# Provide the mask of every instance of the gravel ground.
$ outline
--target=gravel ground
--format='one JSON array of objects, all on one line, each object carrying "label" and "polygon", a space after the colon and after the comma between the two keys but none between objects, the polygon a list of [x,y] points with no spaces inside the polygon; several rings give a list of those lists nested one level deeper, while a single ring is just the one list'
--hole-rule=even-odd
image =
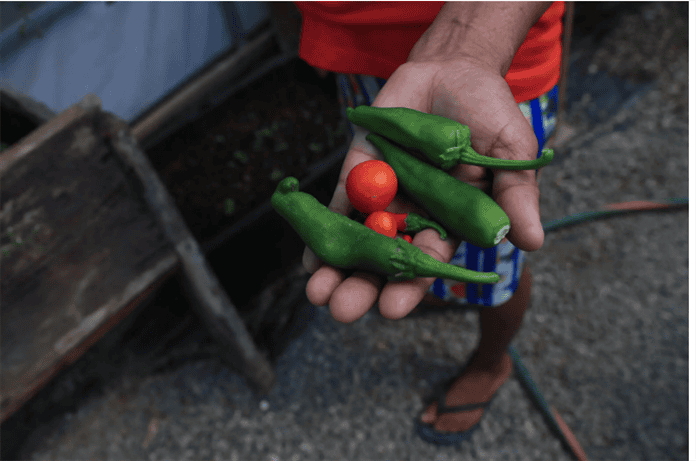
[{"label": "gravel ground", "polygon": [[[471,441],[459,447],[439,448],[424,443],[413,432],[413,419],[423,407],[423,400],[434,384],[454,373],[477,343],[477,313],[459,309],[413,316],[397,321],[385,320],[375,310],[349,326],[333,321],[326,308],[306,306],[308,326],[277,360],[278,385],[263,401],[252,394],[241,378],[214,358],[192,361],[170,371],[115,379],[102,393],[85,399],[45,436],[33,440],[22,452],[33,460],[55,459],[376,460],[571,460],[515,379],[502,386]],[[530,310],[514,343],[542,393],[572,429],[591,460],[685,460],[688,456],[688,329],[688,212],[670,213],[643,213],[585,224],[548,234],[543,250],[528,256],[535,282]],[[541,174],[541,221],[599,208],[609,202],[688,196],[688,49],[678,32],[686,28],[668,4],[647,3],[625,16],[603,40],[600,52],[589,55],[582,44],[574,46],[570,93],[572,134],[557,152],[557,159]],[[669,33],[649,27],[655,20],[672,26]],[[632,59],[629,53],[650,53],[651,59]],[[620,57],[629,68],[611,68]],[[651,34],[634,34],[637,27]]]}]

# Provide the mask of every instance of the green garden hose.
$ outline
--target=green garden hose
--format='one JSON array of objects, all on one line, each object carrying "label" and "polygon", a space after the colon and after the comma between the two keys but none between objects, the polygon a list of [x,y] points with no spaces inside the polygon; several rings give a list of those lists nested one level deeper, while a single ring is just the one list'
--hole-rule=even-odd
[{"label": "green garden hose", "polygon": [[623,215],[643,211],[652,211],[664,209],[673,209],[688,208],[688,198],[672,198],[661,201],[636,201],[605,205],[603,210],[586,212],[582,212],[544,223],[543,228],[545,232],[548,232],[573,225],[587,222],[618,215]]},{"label": "green garden hose", "polygon": [[[541,412],[550,428],[561,440],[567,449],[575,456],[578,461],[586,461],[587,457],[572,432],[562,419],[556,410],[548,404],[535,384],[517,351],[513,346],[509,345],[508,350],[514,366],[517,377],[525,390]],[[544,223],[543,228],[545,232],[549,232],[573,225],[592,221],[608,217],[643,211],[688,209],[688,198],[672,198],[661,201],[634,201],[605,205],[604,210],[578,213],[562,218]]]}]

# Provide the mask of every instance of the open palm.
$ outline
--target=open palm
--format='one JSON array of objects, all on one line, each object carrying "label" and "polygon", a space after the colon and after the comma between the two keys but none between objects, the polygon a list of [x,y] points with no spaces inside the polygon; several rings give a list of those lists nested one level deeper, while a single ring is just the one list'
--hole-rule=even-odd
[{"label": "open palm", "polygon": [[[519,109],[504,79],[484,63],[474,58],[464,57],[445,61],[406,63],[395,71],[380,92],[373,105],[380,107],[405,107],[450,118],[470,127],[473,149],[484,155],[503,159],[530,160],[536,157],[538,146],[533,130]],[[388,318],[396,319],[405,316],[422,300],[435,278],[429,277],[388,283],[385,278],[376,274],[358,271],[349,276],[342,270],[323,263],[306,247],[302,263],[312,275],[306,287],[307,298],[315,305],[329,305],[333,318],[343,322],[351,322],[361,317],[378,301],[381,314]],[[508,215],[512,225],[507,239],[524,251],[534,251],[542,247],[544,235],[539,218],[539,191],[534,171],[488,171],[484,168],[470,165],[457,165],[450,172],[453,176],[489,193]],[[347,216],[353,210],[346,193],[345,181],[352,168],[364,161],[383,158],[377,149],[365,139],[367,131],[358,129],[347,153],[329,209]],[[414,236],[413,243],[426,253],[443,262],[451,260],[460,242],[451,238],[443,241],[435,230],[425,229]],[[412,211],[427,216],[427,212],[417,207],[405,197],[398,195],[386,211],[402,213]]]}]

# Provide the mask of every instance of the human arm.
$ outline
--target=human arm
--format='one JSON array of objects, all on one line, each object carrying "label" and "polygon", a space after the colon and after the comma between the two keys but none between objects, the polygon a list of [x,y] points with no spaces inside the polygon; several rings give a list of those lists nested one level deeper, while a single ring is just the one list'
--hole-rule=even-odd
[{"label": "human arm", "polygon": [[479,58],[483,64],[490,66],[500,75],[504,77],[508,70],[516,52],[524,40],[528,32],[553,2],[446,2],[436,18],[412,49],[408,59],[409,62],[433,61],[450,61],[458,57],[467,58]]}]

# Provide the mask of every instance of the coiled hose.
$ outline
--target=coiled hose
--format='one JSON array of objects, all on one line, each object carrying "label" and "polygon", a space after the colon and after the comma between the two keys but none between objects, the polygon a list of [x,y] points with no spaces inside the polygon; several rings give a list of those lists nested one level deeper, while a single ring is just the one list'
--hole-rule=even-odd
[{"label": "coiled hose", "polygon": [[[570,451],[578,461],[587,461],[586,455],[573,433],[565,423],[556,409],[548,404],[534,382],[517,351],[513,346],[509,344],[508,351],[511,357],[516,374],[522,386],[541,412],[553,432],[560,438],[566,449]],[[663,210],[668,211],[684,209],[688,209],[688,197],[682,198],[672,198],[661,201],[632,201],[605,205],[603,210],[577,213],[569,216],[544,223],[543,228],[546,233],[574,225],[614,216],[624,215],[637,212]]]}]

